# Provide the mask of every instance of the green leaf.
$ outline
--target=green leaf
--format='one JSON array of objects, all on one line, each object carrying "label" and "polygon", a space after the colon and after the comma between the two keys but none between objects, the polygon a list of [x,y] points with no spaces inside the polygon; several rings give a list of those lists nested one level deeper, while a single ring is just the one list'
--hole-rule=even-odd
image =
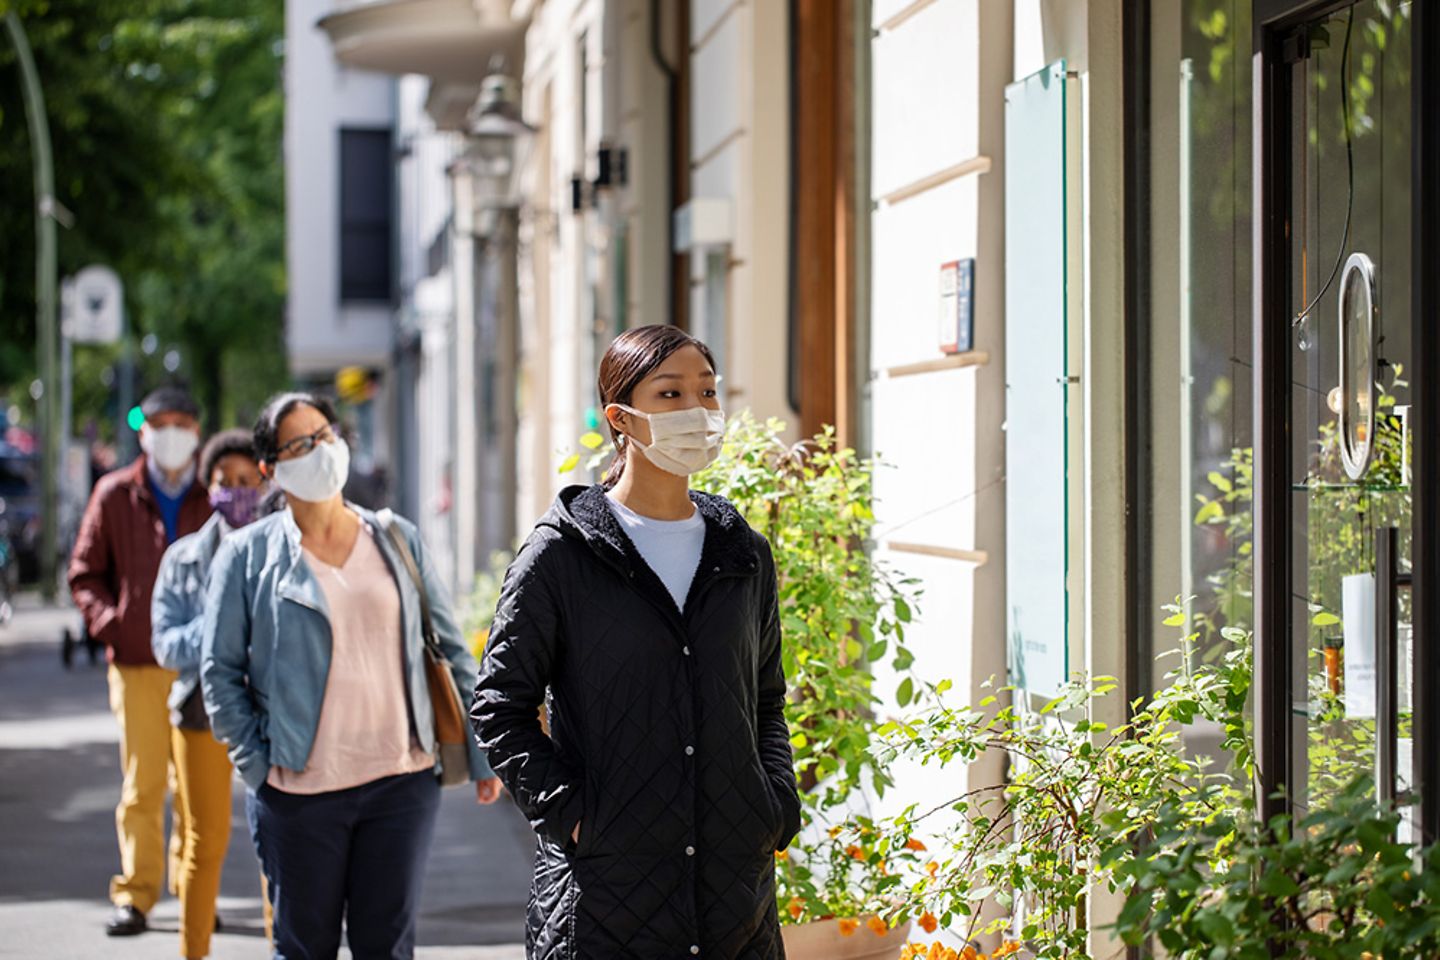
[{"label": "green leaf", "polygon": [[599,448],[605,441],[603,436],[596,432],[591,431],[582,435],[579,440],[580,444],[586,448],[593,451]]},{"label": "green leaf", "polygon": [[1186,619],[1185,613],[1182,611],[1173,614],[1162,621],[1163,625],[1169,627],[1175,627],[1184,626]]},{"label": "green leaf", "polygon": [[1210,501],[1205,503],[1197,513],[1194,520],[1195,525],[1200,525],[1224,518],[1224,508],[1222,503],[1218,501]]},{"label": "green leaf", "polygon": [[1328,612],[1322,611],[1312,618],[1312,625],[1319,627],[1333,626],[1341,623],[1341,619],[1337,616]]},{"label": "green leaf", "polygon": [[894,607],[897,620],[903,623],[907,623],[911,621],[912,617],[912,612],[910,606],[902,597],[896,596],[894,599]]},{"label": "green leaf", "polygon": [[913,680],[908,677],[902,681],[897,690],[896,695],[897,703],[902,707],[907,706],[911,701],[913,697]]},{"label": "green leaf", "polygon": [[578,465],[580,461],[580,454],[571,454],[562,462],[557,471],[557,473],[563,474],[573,471]]}]

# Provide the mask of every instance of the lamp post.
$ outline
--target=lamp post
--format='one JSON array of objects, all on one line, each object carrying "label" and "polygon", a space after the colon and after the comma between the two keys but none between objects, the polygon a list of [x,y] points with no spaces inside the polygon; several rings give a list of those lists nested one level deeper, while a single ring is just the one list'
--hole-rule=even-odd
[{"label": "lamp post", "polygon": [[32,149],[36,204],[36,275],[37,331],[41,390],[37,400],[42,436],[42,491],[41,514],[42,529],[39,568],[42,594],[47,602],[54,601],[57,590],[58,537],[59,405],[60,397],[56,332],[57,263],[55,218],[57,209],[49,131],[40,79],[24,28],[17,14],[10,11],[5,19],[20,65]]},{"label": "lamp post", "polygon": [[475,321],[476,417],[481,433],[475,448],[479,499],[476,563],[483,563],[494,551],[511,548],[515,535],[515,520],[518,411],[518,220],[524,197],[523,178],[536,130],[522,119],[516,80],[495,72],[482,81],[480,95],[470,115],[466,149],[460,160],[470,178],[474,231]]}]

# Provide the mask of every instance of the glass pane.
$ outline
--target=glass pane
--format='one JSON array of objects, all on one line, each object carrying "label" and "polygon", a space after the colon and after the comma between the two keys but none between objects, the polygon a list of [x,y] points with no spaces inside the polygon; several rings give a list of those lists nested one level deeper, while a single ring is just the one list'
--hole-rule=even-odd
[{"label": "glass pane", "polygon": [[[1292,294],[1294,386],[1295,651],[1296,796],[1301,805],[1317,806],[1355,778],[1373,778],[1376,755],[1376,604],[1388,602],[1374,579],[1376,529],[1399,527],[1403,567],[1408,556],[1410,495],[1403,481],[1403,415],[1409,379],[1408,288],[1410,281],[1410,4],[1364,0],[1310,28],[1310,57],[1294,66],[1292,236]],[[1342,287],[1343,268],[1355,253],[1373,261],[1377,294],[1373,314],[1360,282]],[[1400,680],[1408,686],[1404,637],[1409,604],[1403,595],[1395,600],[1402,619]],[[1368,451],[1372,461],[1360,480],[1352,479],[1344,462]],[[1400,704],[1408,711],[1408,689],[1401,689]]]},{"label": "glass pane", "polygon": [[[1222,628],[1251,626],[1251,303],[1251,0],[1158,0],[1152,7],[1151,323],[1152,557],[1152,643],[1157,654],[1151,683],[1158,688],[1181,661],[1171,653],[1193,632],[1198,640],[1188,654],[1199,661],[1220,658],[1231,645],[1220,636]],[[1199,725],[1187,731],[1194,749],[1212,749],[1219,733]],[[1179,626],[1162,623],[1171,616],[1164,606],[1178,600],[1182,615]]]},{"label": "glass pane", "polygon": [[1063,61],[1006,88],[1006,328],[1007,626],[1012,675],[1017,685],[1039,695],[1053,694],[1069,677],[1067,638],[1067,420],[1067,259],[1072,251],[1067,241],[1066,140],[1066,75]]}]

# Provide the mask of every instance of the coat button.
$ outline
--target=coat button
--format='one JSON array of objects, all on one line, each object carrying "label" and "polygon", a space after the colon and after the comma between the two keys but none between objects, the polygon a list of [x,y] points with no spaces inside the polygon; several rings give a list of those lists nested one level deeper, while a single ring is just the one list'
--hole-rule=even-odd
[{"label": "coat button", "polygon": [[721,572],[721,568],[720,566],[716,566],[713,568],[713,572],[717,574]]},{"label": "coat button", "polygon": [[684,656],[690,656],[691,654],[690,648],[687,646],[682,647]]},{"label": "coat button", "polygon": [[690,746],[686,745],[685,752],[687,756],[693,756],[695,752],[694,746]]},{"label": "coat button", "polygon": [[686,855],[692,857],[695,855],[695,848],[692,846],[687,846],[685,849]]},{"label": "coat button", "polygon": [[689,952],[693,955],[698,955],[700,951],[699,945],[692,945]]}]

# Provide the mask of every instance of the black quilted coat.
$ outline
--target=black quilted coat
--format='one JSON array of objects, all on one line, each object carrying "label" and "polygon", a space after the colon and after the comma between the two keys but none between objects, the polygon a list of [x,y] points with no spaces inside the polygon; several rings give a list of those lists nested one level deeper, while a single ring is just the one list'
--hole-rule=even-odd
[{"label": "black quilted coat", "polygon": [[[706,524],[702,558],[683,612],[613,518],[601,487],[566,489],[524,544],[506,577],[475,693],[470,719],[490,762],[536,830],[538,842],[526,937],[530,960],[616,960],[620,958],[760,960],[783,957],[775,903],[773,854],[788,845],[799,827],[799,805],[783,706],[785,692],[774,565],[769,546],[724,498],[691,494]],[[543,733],[536,712],[547,703],[550,734]],[[578,846],[570,839],[576,823],[582,824]]]}]

